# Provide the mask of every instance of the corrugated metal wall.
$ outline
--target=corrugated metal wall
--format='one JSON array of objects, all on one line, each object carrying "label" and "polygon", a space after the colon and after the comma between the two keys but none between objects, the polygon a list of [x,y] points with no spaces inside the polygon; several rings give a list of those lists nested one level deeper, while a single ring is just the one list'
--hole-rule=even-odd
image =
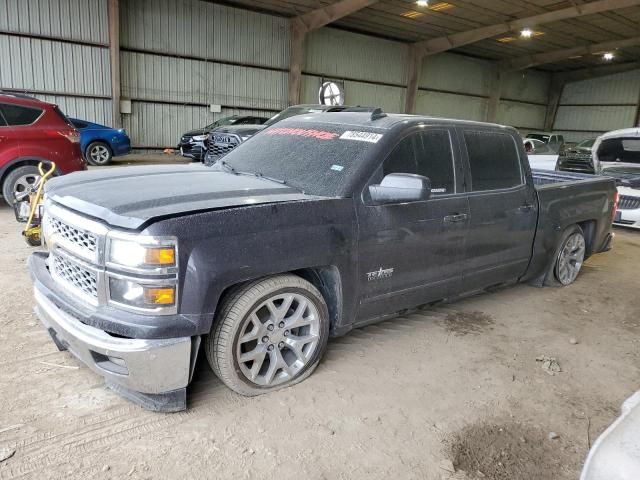
[{"label": "corrugated metal wall", "polygon": [[107,5],[105,0],[0,0],[0,56],[2,63],[0,70],[0,89],[16,90],[31,93],[44,100],[56,103],[70,116],[78,117],[101,123],[109,123],[111,118],[109,98],[111,94],[109,55],[107,47],[108,35]]},{"label": "corrugated metal wall", "polygon": [[[270,116],[286,106],[289,47],[287,19],[194,0],[121,0],[121,79],[122,97],[132,99],[132,114],[123,115],[123,121],[135,145],[139,147],[161,147],[175,145],[184,131],[210,123],[218,118],[238,113],[249,113]],[[222,105],[221,114],[210,113],[209,104]]]},{"label": "corrugated metal wall", "polygon": [[[132,113],[121,116],[135,146],[144,148],[173,146],[182,132],[230,114],[244,112],[269,116],[287,105],[289,31],[287,19],[197,0],[120,0],[121,44],[121,98],[132,100]],[[0,0],[0,52],[11,67],[0,69],[0,87],[32,91],[45,98],[54,99],[71,115],[109,124],[110,114],[110,91],[107,8],[106,0]],[[302,102],[317,103],[319,88],[323,79],[339,80],[344,84],[347,103],[380,106],[389,112],[402,112],[404,108],[408,46],[402,43],[331,28],[323,28],[307,36],[301,96]],[[488,100],[495,85],[495,65],[487,61],[449,53],[426,58],[419,80],[418,113],[483,121],[487,114]],[[504,81],[497,121],[526,129],[537,129],[543,126],[549,78],[542,73],[510,74]],[[211,114],[209,104],[222,105],[222,113]]]},{"label": "corrugated metal wall", "polygon": [[[387,112],[404,112],[406,89],[406,61],[409,49],[406,44],[330,28],[324,28],[308,35],[301,97],[305,103],[318,102],[318,92],[323,79],[343,80],[346,103],[351,104],[380,106]],[[462,119],[486,120],[489,96],[495,85],[495,65],[487,61],[454,54],[445,53],[424,59],[420,77],[416,113]],[[508,75],[503,84],[502,99],[498,113],[499,122],[526,129],[538,129],[543,127],[548,93],[549,77],[543,73],[530,73],[523,77],[520,73]]]},{"label": "corrugated metal wall", "polygon": [[554,125],[554,130],[563,133],[568,141],[577,141],[596,136],[607,131],[634,126],[637,117],[640,100],[640,69],[628,72],[572,83],[565,86],[561,99]]}]

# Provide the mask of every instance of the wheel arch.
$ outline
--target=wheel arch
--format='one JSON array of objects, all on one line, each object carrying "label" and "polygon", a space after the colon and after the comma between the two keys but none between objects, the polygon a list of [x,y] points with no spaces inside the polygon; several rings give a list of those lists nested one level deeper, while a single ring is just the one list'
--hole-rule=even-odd
[{"label": "wheel arch", "polygon": [[[303,268],[260,276],[227,286],[222,292],[219,297],[216,308],[216,312],[219,311],[221,305],[240,288],[248,283],[275,276],[285,274],[293,274],[307,281],[319,290],[325,301],[329,313],[330,325],[330,334],[334,334],[337,327],[341,325],[343,313],[343,300],[342,277],[337,267],[329,265]],[[214,317],[211,327],[216,323],[217,319]]]},{"label": "wheel arch", "polygon": [[[0,170],[0,189],[2,186],[6,178],[10,172],[18,168],[25,166],[38,166],[42,162],[51,162],[51,160],[39,157],[22,157],[13,160],[9,162],[4,166]],[[57,166],[54,175],[58,175],[59,173]]]},{"label": "wheel arch", "polygon": [[594,251],[594,247],[595,239],[597,228],[597,224],[596,220],[585,220],[587,221],[578,222],[577,225],[581,227],[584,235],[586,246],[585,259],[592,255]]}]

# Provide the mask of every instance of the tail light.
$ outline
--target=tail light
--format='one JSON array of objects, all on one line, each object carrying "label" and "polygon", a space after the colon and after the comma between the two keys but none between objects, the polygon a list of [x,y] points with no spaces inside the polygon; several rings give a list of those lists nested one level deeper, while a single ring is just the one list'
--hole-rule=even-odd
[{"label": "tail light", "polygon": [[614,199],[612,210],[612,219],[615,219],[616,214],[618,209],[619,199],[620,196],[618,191],[616,190],[615,194]]},{"label": "tail light", "polygon": [[59,133],[72,143],[80,143],[80,135],[78,131],[74,129],[75,130],[64,130]]},{"label": "tail light", "polygon": [[57,137],[62,136],[68,140],[72,143],[80,143],[80,135],[78,131],[74,129],[66,129],[62,130],[58,129],[52,129],[48,130],[43,131],[47,136],[52,137]]}]

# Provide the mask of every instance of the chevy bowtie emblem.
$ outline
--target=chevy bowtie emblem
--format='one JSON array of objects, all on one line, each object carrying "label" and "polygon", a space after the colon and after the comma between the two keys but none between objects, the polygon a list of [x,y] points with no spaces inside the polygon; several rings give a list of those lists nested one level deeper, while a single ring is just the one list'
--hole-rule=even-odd
[{"label": "chevy bowtie emblem", "polygon": [[394,271],[394,268],[382,269],[381,267],[379,270],[372,272],[367,273],[367,280],[370,281],[380,280],[389,278],[393,275]]}]

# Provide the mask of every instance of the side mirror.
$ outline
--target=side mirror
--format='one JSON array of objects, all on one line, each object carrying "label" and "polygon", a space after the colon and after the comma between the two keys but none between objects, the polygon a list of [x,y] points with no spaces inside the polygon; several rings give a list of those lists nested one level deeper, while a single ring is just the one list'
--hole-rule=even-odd
[{"label": "side mirror", "polygon": [[431,194],[431,187],[430,180],[426,177],[420,175],[404,173],[393,173],[384,177],[380,185],[370,185],[369,190],[371,199],[376,205],[412,202],[428,200]]}]

